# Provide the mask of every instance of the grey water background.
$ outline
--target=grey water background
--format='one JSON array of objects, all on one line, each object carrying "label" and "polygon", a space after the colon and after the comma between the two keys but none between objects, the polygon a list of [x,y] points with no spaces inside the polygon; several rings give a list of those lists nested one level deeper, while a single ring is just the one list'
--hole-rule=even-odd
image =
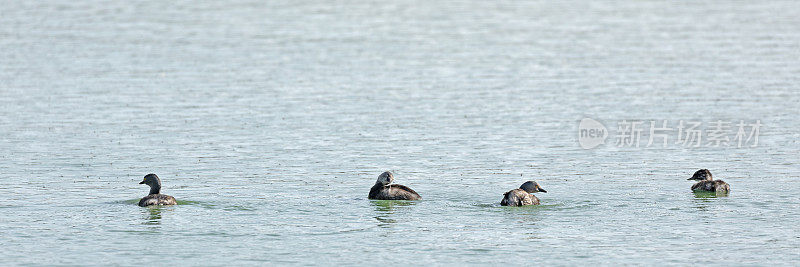
[{"label": "grey water background", "polygon": [[[798,168],[800,92],[800,4],[793,1],[530,1],[339,1],[229,1],[212,3],[192,1],[3,1],[0,11],[0,217],[0,265],[113,265],[402,264],[646,264],[795,265],[800,263],[800,172]],[[682,120],[763,122],[756,148],[659,146],[632,148],[613,146],[616,122],[623,120]],[[368,189],[383,170],[394,171],[398,182],[416,189],[425,200],[411,203],[366,200]],[[526,180],[536,180],[546,189],[540,206],[519,208],[499,207],[501,195]],[[151,171],[163,178],[164,192],[181,200],[181,206],[142,209],[134,203],[148,191],[139,181]],[[688,177],[701,167],[731,184],[732,192],[727,198],[692,194]],[[590,151],[581,149],[577,141],[577,123],[586,116],[604,122],[611,132],[606,144]]]}]

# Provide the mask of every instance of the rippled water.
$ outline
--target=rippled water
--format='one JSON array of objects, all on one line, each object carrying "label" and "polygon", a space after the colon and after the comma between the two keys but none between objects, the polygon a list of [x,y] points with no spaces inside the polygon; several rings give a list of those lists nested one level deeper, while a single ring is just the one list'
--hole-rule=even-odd
[{"label": "rippled water", "polygon": [[[532,264],[696,264],[795,265],[800,263],[800,173],[798,169],[800,80],[800,5],[793,1],[745,2],[714,1],[672,3],[665,1],[598,2],[424,1],[326,3],[299,1],[201,3],[186,1],[144,3],[12,1],[4,3],[0,15],[0,165],[2,172],[0,215],[0,264],[226,265],[231,264]],[[610,137],[606,145],[586,151],[577,143],[577,124],[584,116],[600,120],[613,131],[618,120],[762,121],[758,147],[616,147]],[[365,195],[383,170],[394,170],[398,183],[411,186],[424,197],[420,202],[369,201]],[[532,178],[548,190],[540,206],[516,208],[498,206],[502,193]],[[149,172],[160,174],[165,192],[181,200],[178,206],[144,209],[134,204],[148,189],[137,183]],[[733,191],[728,197],[694,195],[686,178],[701,167],[730,183]]]}]

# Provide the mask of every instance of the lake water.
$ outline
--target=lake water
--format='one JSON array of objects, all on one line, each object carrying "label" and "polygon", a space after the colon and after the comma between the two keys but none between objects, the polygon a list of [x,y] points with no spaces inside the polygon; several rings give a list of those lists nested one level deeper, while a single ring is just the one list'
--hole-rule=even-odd
[{"label": "lake water", "polygon": [[[509,264],[514,265],[643,264],[796,265],[800,263],[800,119],[800,3],[793,1],[744,2],[592,1],[460,1],[324,2],[300,1],[228,1],[217,3],[174,1],[139,3],[95,1],[9,1],[0,10],[0,168],[3,176],[0,188],[0,265],[112,265],[407,264]],[[672,144],[646,146],[647,131],[641,147],[619,147],[614,141],[618,121],[668,121],[673,129],[680,120],[761,122],[757,147],[713,146],[688,147]],[[412,187],[425,198],[417,202],[370,201],[365,197],[379,173],[391,169],[398,183]],[[163,178],[163,193],[175,196],[182,205],[143,209],[134,204],[149,190],[138,182],[151,171]],[[533,179],[549,192],[539,194],[541,206],[515,208],[498,206],[503,193]],[[702,167],[731,184],[732,194],[720,197],[691,193],[689,176]],[[578,143],[578,123],[584,118],[593,118],[608,126],[606,145],[583,150]]]}]

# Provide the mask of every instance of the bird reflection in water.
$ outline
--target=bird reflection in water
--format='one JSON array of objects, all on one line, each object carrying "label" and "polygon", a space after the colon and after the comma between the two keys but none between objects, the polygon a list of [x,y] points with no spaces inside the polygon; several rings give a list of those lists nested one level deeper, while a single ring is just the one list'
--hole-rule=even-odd
[{"label": "bird reflection in water", "polygon": [[718,197],[724,197],[728,196],[728,192],[721,192],[699,191],[693,191],[694,198],[693,198],[696,209],[702,211],[708,211],[708,205],[716,201]]},{"label": "bird reflection in water", "polygon": [[411,206],[416,205],[416,202],[411,201],[395,200],[374,200],[370,202],[375,208],[377,214],[374,218],[379,222],[378,227],[389,227],[397,221],[391,218],[394,214],[396,207]]},{"label": "bird reflection in water", "polygon": [[152,207],[146,208],[146,212],[144,217],[145,221],[143,224],[148,225],[160,225],[162,218],[162,212],[167,211],[167,208],[159,206],[154,206]]}]

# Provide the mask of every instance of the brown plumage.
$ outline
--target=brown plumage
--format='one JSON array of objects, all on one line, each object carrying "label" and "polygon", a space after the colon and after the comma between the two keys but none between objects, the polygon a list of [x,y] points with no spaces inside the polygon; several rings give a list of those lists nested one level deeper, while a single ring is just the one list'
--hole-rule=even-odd
[{"label": "brown plumage", "polygon": [[410,188],[402,185],[391,184],[394,180],[393,174],[388,171],[380,174],[376,182],[370,190],[368,197],[369,199],[382,200],[422,200],[421,196],[416,192]]},{"label": "brown plumage", "polygon": [[176,205],[177,203],[175,198],[171,196],[162,194],[153,194],[147,196],[143,198],[139,201],[138,205],[144,207],[154,205]]},{"label": "brown plumage", "polygon": [[694,191],[705,191],[722,193],[726,193],[730,191],[730,186],[725,182],[721,180],[713,180],[712,175],[709,170],[705,169],[701,169],[696,171],[692,177],[686,180],[698,180],[699,182],[693,185],[691,188]]},{"label": "brown plumage", "polygon": [[729,192],[730,190],[729,184],[721,180],[714,180],[712,181],[701,181],[693,185],[691,188],[694,191],[702,191],[723,192]]},{"label": "brown plumage", "polygon": [[521,185],[519,189],[516,189],[506,192],[500,204],[503,206],[515,206],[536,205],[540,205],[540,200],[534,195],[531,193],[538,192],[546,193],[547,191],[540,187],[536,182],[532,181],[527,181]]},{"label": "brown plumage", "polygon": [[540,203],[539,199],[535,196],[521,189],[515,189],[505,193],[501,203],[502,206],[516,206],[535,205],[539,205]]},{"label": "brown plumage", "polygon": [[154,174],[149,174],[145,176],[143,181],[138,184],[146,184],[151,187],[149,194],[143,198],[139,201],[138,205],[143,207],[147,206],[156,205],[176,205],[177,203],[175,198],[168,195],[160,194],[161,184],[160,178]]}]

